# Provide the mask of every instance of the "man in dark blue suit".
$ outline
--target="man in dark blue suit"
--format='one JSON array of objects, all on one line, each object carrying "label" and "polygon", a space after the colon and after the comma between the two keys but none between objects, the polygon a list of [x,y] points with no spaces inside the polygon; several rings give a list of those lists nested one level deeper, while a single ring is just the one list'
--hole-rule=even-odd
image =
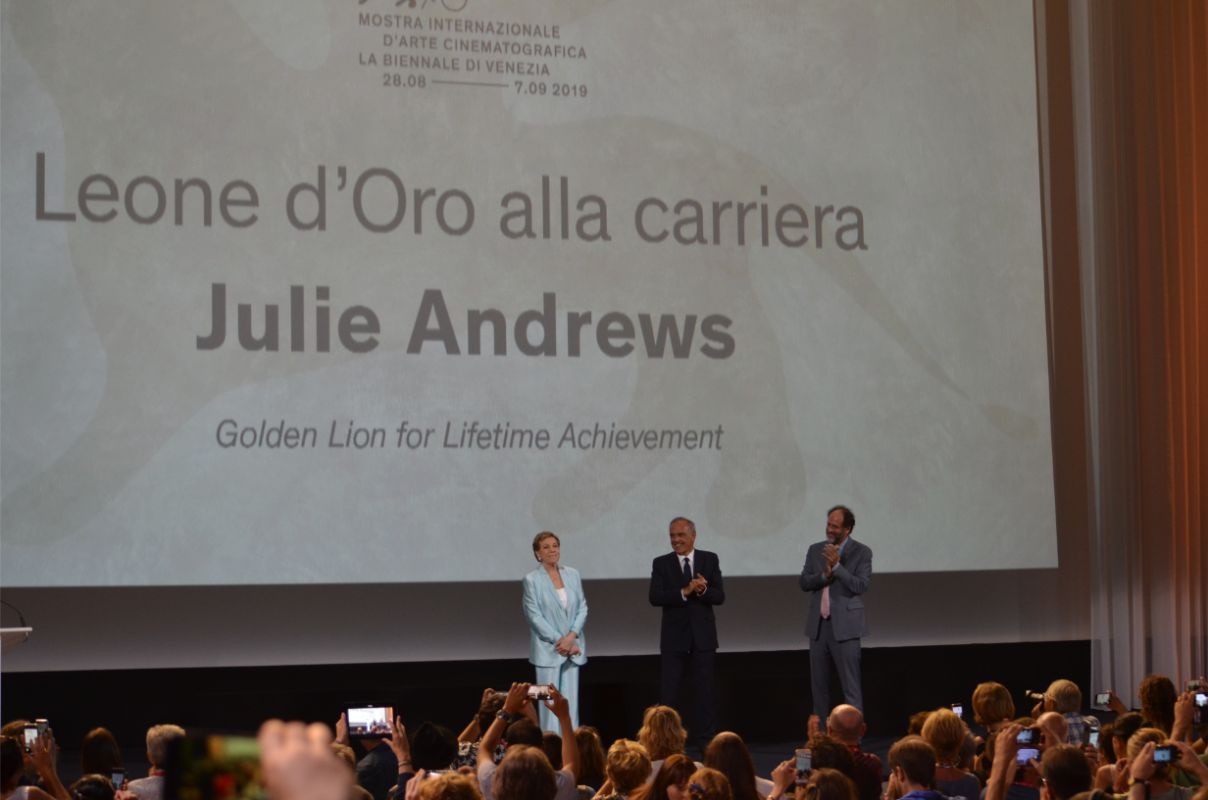
[{"label": "man in dark blue suit", "polygon": [[831,712],[830,680],[832,660],[839,675],[845,702],[863,711],[861,680],[861,637],[867,635],[863,596],[870,583],[873,553],[869,547],[850,538],[855,522],[853,511],[845,506],[834,506],[827,514],[826,540],[809,546],[799,583],[802,590],[811,593],[805,628],[809,643],[813,712],[824,718]]},{"label": "man in dark blue suit", "polygon": [[673,552],[654,559],[649,591],[650,604],[662,608],[660,644],[661,660],[661,703],[679,709],[679,692],[685,673],[695,695],[694,713],[687,715],[692,723],[693,740],[706,743],[717,732],[716,703],[714,692],[714,657],[718,644],[713,606],[723,604],[725,597],[718,556],[714,553],[695,549],[696,530],[693,521],[678,516],[670,522],[670,540]]}]

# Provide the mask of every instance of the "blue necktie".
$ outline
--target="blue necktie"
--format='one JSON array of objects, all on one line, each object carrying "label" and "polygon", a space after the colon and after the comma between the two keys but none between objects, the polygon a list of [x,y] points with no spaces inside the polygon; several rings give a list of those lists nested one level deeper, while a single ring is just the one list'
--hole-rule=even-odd
[{"label": "blue necktie", "polygon": [[683,576],[686,584],[691,582],[693,578],[688,558],[684,556],[683,563]]}]

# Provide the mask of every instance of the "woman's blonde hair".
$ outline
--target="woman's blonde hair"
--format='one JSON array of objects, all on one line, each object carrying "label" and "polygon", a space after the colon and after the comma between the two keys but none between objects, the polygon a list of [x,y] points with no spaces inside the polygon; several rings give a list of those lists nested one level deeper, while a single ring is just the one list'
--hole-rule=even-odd
[{"label": "woman's blonde hair", "polygon": [[651,761],[646,750],[640,743],[627,739],[620,739],[613,743],[607,753],[605,770],[616,791],[626,794],[644,784],[651,772]]},{"label": "woman's blonde hair", "polygon": [[655,705],[646,709],[641,727],[637,735],[638,740],[646,750],[652,761],[665,759],[670,755],[683,752],[687,736],[680,716],[675,709],[664,705]]}]

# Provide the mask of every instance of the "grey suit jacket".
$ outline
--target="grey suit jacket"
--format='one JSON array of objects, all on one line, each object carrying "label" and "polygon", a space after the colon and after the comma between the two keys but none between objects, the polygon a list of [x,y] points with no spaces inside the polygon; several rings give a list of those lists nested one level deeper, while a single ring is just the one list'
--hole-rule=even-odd
[{"label": "grey suit jacket", "polygon": [[818,640],[821,623],[821,596],[823,587],[829,585],[832,629],[836,641],[854,640],[868,634],[862,595],[869,586],[872,568],[872,552],[870,548],[849,537],[840,558],[829,579],[824,577],[825,559],[823,552],[825,542],[813,543],[808,550],[799,583],[802,590],[810,593],[805,633],[810,640]]}]

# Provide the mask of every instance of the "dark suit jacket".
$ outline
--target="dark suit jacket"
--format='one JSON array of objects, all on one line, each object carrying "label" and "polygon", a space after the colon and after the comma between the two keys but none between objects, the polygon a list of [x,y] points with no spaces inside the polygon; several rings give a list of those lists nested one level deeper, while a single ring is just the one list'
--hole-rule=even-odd
[{"label": "dark suit jacket", "polygon": [[682,561],[672,552],[653,560],[649,592],[650,605],[663,607],[660,641],[660,652],[678,652],[715,651],[718,646],[713,606],[723,604],[725,597],[718,556],[712,552],[695,550],[693,561],[695,573],[703,576],[709,585],[703,596],[689,595],[685,601],[680,590],[689,583],[683,578]]},{"label": "dark suit jacket", "polygon": [[829,580],[823,577],[825,562],[823,548],[826,542],[813,543],[808,550],[799,582],[801,589],[810,593],[809,608],[806,623],[806,635],[811,640],[818,640],[821,618],[821,588],[830,585],[831,619],[835,641],[842,641],[859,638],[868,635],[862,595],[869,586],[872,568],[872,552],[870,548],[849,537],[840,557],[839,564],[833,569]]}]

